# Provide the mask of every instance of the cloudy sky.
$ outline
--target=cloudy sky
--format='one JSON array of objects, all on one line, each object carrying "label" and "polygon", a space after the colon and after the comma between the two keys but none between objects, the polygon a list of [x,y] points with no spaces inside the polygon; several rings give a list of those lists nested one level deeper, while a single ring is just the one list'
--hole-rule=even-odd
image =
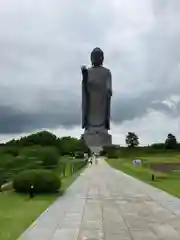
[{"label": "cloudy sky", "polygon": [[80,125],[81,117],[80,105],[81,101],[81,83],[80,66],[84,64],[90,65],[89,54],[94,47],[101,47],[105,53],[105,65],[111,69],[113,78],[112,125],[113,143],[124,144],[124,136],[129,131],[134,131],[139,135],[141,144],[164,141],[164,139],[169,132],[174,133],[180,141],[180,10],[180,0],[93,0],[89,1],[81,0],[5,0],[0,0],[0,140],[2,141],[43,129],[51,130],[59,136],[68,135],[79,137],[82,132]]}]

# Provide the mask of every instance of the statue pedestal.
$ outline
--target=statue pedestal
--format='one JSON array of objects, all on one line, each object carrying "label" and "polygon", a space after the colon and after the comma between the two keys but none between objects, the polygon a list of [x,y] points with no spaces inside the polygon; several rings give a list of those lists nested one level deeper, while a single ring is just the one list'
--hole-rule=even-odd
[{"label": "statue pedestal", "polygon": [[83,136],[85,142],[88,147],[100,147],[107,146],[112,144],[112,136],[106,132],[85,132]]}]

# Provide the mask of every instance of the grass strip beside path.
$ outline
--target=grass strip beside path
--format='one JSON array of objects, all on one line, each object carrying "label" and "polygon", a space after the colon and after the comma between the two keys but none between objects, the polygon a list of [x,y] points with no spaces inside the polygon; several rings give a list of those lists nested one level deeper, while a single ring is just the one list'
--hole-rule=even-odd
[{"label": "grass strip beside path", "polygon": [[[126,173],[151,185],[155,187],[163,190],[179,198],[180,198],[180,176],[178,177],[174,176],[170,174],[167,174],[154,171],[148,168],[145,168],[141,166],[133,166],[132,162],[128,161],[130,160],[122,159],[109,159],[106,161],[110,164],[109,165],[116,169],[120,170]],[[151,177],[153,173],[155,176],[155,181],[152,181]]]},{"label": "grass strip beside path", "polygon": [[[33,199],[30,199],[28,195],[18,194],[14,192],[11,191],[7,192],[0,193],[0,240],[15,240],[28,228],[44,210],[58,198],[62,194],[46,195],[41,195],[37,196]],[[81,170],[75,173],[70,177],[62,179],[62,186],[61,191],[64,192],[77,178],[83,170],[82,168]]]}]

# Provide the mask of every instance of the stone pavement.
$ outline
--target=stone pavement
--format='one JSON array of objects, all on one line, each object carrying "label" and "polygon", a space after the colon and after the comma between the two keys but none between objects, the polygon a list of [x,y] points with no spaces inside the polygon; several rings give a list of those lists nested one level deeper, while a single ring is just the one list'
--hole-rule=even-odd
[{"label": "stone pavement", "polygon": [[97,166],[93,166],[86,169],[82,175],[75,181],[67,191],[65,195],[61,197],[40,216],[36,221],[18,240],[180,240],[180,200],[168,194],[150,186],[123,173],[113,169],[106,164],[104,160],[100,160]]}]

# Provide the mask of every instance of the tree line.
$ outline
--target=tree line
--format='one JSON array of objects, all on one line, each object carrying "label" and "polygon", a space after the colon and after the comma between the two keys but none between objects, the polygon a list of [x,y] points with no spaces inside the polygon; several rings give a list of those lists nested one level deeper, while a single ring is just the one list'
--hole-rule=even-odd
[{"label": "tree line", "polygon": [[[166,138],[164,142],[165,143],[155,143],[150,145],[149,147],[151,147],[157,149],[167,149],[171,150],[170,149],[174,150],[176,149],[180,149],[180,142],[179,144],[175,136],[171,133],[169,133]],[[140,140],[139,142],[139,138],[136,133],[132,132],[128,132],[128,133],[125,138],[125,142],[128,147],[131,148],[139,146]]]},{"label": "tree line", "polygon": [[[81,136],[79,139],[75,138],[69,136],[60,138],[58,137],[54,134],[50,132],[46,131],[42,131],[26,136],[22,137],[19,139],[13,139],[5,143],[1,143],[0,146],[0,152],[4,151],[11,154],[15,156],[18,155],[19,149],[36,145],[43,146],[56,147],[60,155],[67,155],[74,154],[77,152],[88,152],[89,151],[82,138]],[[169,133],[166,138],[164,142],[160,143],[155,143],[144,147],[151,147],[157,149],[180,149],[180,144],[172,133]],[[134,132],[128,132],[126,136],[125,137],[125,142],[127,147],[130,148],[138,147],[140,143],[140,141],[138,135]],[[110,148],[117,148],[117,145],[114,145]]]},{"label": "tree line", "polygon": [[20,150],[21,149],[25,147],[30,147],[35,145],[38,146],[45,146],[58,148],[57,149],[60,155],[67,155],[74,154],[77,152],[88,152],[88,149],[84,143],[83,139],[81,138],[79,139],[68,136],[69,137],[64,137],[60,138],[53,134],[53,133],[46,131],[42,131],[26,136],[22,137],[18,139],[17,140],[13,139],[5,143],[0,144],[0,151],[3,152],[9,153],[15,156],[17,156]]},{"label": "tree line", "polygon": [[42,131],[23,137],[19,139],[13,139],[5,143],[0,144],[0,187],[3,183],[11,181],[18,173],[23,171],[32,169],[39,170],[48,169],[58,173],[60,177],[62,177],[70,175],[82,168],[86,162],[84,158],[84,153],[87,152],[88,154],[88,150],[82,139],[78,139],[70,137],[64,137],[60,138],[50,132],[46,131]]},{"label": "tree line", "polygon": [[[46,131],[42,131],[26,136],[22,137],[19,139],[13,139],[5,143],[1,143],[0,146],[0,153],[4,152],[15,156],[18,156],[20,150],[25,147],[30,147],[35,145],[38,146],[46,146],[58,148],[57,149],[60,155],[74,155],[74,154],[79,152],[84,153],[84,152],[88,153],[89,151],[82,138],[81,136],[79,139],[75,138],[69,136],[60,138],[56,136],[56,135],[50,132]],[[179,149],[180,151],[180,144],[172,133],[169,133],[163,143],[155,143],[144,147],[147,147],[157,149]],[[139,146],[140,142],[138,135],[134,132],[128,132],[126,136],[125,137],[125,142],[127,147],[130,148],[134,148]],[[116,149],[121,146],[113,145],[109,148],[113,149],[114,148]]]}]

